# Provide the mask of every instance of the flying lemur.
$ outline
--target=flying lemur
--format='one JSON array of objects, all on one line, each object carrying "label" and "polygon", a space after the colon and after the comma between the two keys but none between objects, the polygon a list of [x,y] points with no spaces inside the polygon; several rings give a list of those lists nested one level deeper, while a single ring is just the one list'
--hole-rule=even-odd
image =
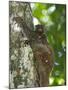
[{"label": "flying lemur", "polygon": [[34,49],[33,50],[34,56],[36,63],[36,69],[38,73],[39,82],[39,86],[44,86],[42,87],[50,85],[49,84],[49,76],[52,70],[54,63],[54,54],[53,50],[47,41],[47,39],[45,35],[44,34],[44,26],[39,24],[37,25],[36,25],[35,29],[36,27],[35,32],[36,32],[35,35],[35,41],[33,45],[34,45]]}]

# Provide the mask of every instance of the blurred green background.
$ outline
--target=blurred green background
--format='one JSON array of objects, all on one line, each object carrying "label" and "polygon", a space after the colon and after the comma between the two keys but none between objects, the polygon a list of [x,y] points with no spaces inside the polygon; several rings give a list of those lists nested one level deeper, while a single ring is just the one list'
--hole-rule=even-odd
[{"label": "blurred green background", "polygon": [[55,55],[55,59],[54,68],[51,75],[50,74],[50,78],[49,80],[50,86],[66,85],[66,5],[54,4],[37,3],[31,3],[32,12],[34,19],[34,24],[38,24],[38,23],[42,24],[46,27],[45,32],[46,32],[49,44],[53,47]]}]

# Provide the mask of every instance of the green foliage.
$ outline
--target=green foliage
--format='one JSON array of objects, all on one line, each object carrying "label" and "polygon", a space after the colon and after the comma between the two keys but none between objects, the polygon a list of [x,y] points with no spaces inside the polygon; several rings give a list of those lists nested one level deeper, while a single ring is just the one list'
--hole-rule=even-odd
[{"label": "green foliage", "polygon": [[53,71],[51,76],[50,77],[50,84],[51,86],[56,85],[65,85],[66,83],[66,49],[65,51],[66,47],[66,7],[65,5],[55,4],[49,4],[35,3],[36,4],[31,4],[33,5],[32,10],[33,16],[38,19],[38,20],[41,24],[45,24],[44,25],[47,29],[47,34],[49,45],[50,43],[52,47],[53,47],[55,55],[55,62]]}]

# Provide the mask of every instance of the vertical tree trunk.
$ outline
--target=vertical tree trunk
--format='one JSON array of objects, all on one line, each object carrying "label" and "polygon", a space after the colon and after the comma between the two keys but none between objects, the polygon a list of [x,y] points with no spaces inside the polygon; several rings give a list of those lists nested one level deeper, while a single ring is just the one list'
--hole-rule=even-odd
[{"label": "vertical tree trunk", "polygon": [[[36,74],[34,66],[33,55],[32,49],[31,48],[28,42],[28,40],[30,36],[30,30],[33,30],[34,29],[33,24],[31,12],[30,5],[29,3],[15,2],[10,1],[9,4],[9,21],[10,37],[10,67],[9,65],[10,69],[10,88],[18,88],[29,87],[33,87],[37,86],[36,82],[36,78],[35,74]],[[31,29],[29,30],[27,30],[26,26],[27,26]]]}]

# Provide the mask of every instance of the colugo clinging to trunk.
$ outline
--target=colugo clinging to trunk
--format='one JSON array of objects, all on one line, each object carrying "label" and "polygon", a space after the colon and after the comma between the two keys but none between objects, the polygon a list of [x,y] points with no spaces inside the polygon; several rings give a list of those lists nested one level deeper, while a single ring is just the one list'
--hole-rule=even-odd
[{"label": "colugo clinging to trunk", "polygon": [[45,87],[43,86],[48,86],[49,84],[49,76],[52,70],[54,63],[54,54],[53,50],[47,41],[47,39],[44,34],[44,30],[43,25],[36,25],[36,28],[35,33],[36,31],[35,36],[35,40],[33,44],[33,50],[34,56],[36,63],[36,69],[38,73],[39,85],[40,86]]},{"label": "colugo clinging to trunk", "polygon": [[19,24],[21,25],[19,26],[24,28],[24,32],[26,35],[28,39],[28,42],[32,49],[34,57],[36,72],[37,70],[37,76],[38,86],[40,86],[44,87],[49,85],[49,76],[51,72],[54,65],[54,54],[53,50],[49,44],[47,40],[47,38],[45,34],[44,33],[44,26],[39,24],[35,26],[35,31],[31,30],[23,20],[21,17],[16,17],[12,20],[14,20]]}]

